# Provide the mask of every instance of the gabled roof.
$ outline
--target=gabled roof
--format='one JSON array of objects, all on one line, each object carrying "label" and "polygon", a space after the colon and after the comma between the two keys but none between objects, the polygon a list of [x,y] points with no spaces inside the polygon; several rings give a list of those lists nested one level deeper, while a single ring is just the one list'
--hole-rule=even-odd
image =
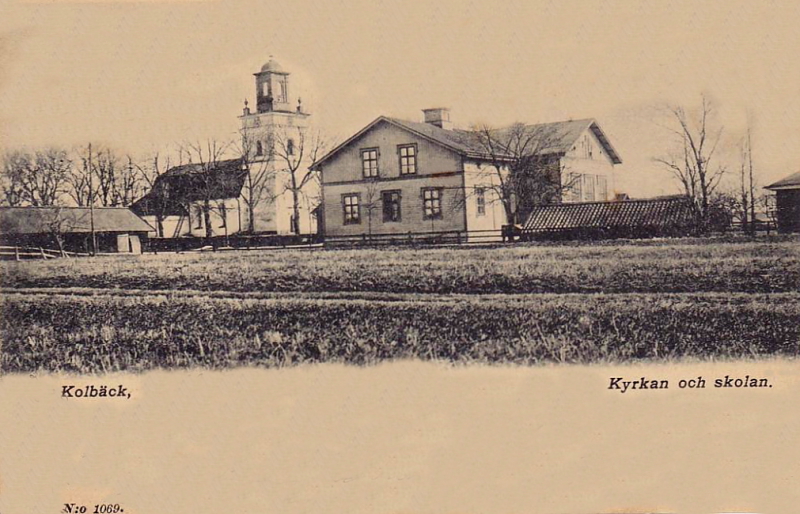
[{"label": "gabled roof", "polygon": [[247,170],[243,168],[243,160],[239,158],[219,161],[211,164],[187,164],[173,167],[157,178],[150,192],[135,202],[130,208],[140,215],[153,215],[160,214],[164,216],[185,214],[185,204],[206,199],[213,201],[236,198],[240,196],[247,177]]},{"label": "gabled roof", "polygon": [[[0,207],[0,234],[35,234],[50,233],[55,230],[65,233],[89,233],[91,229],[91,213],[89,207]],[[113,207],[95,207],[94,212],[94,224],[95,232],[148,232],[155,229],[127,208]]]},{"label": "gabled roof", "polygon": [[765,187],[765,189],[777,190],[780,189],[800,189],[800,172],[797,172],[776,182]]},{"label": "gabled roof", "polygon": [[582,229],[634,228],[641,227],[689,227],[695,222],[690,198],[683,196],[663,198],[604,202],[566,203],[534,206],[524,227],[525,231],[542,231]]},{"label": "gabled roof", "polygon": [[[479,159],[487,159],[491,157],[481,145],[473,132],[459,129],[444,129],[429,123],[415,122],[384,116],[380,116],[358,132],[340,144],[311,166],[317,170],[323,163],[378,124],[384,122],[440,145],[464,156]],[[613,162],[617,164],[622,162],[618,154],[594,119],[582,119],[531,125],[538,133],[545,134],[551,139],[550,146],[543,149],[542,154],[563,154],[570,150],[579,137],[585,130],[590,129],[598,139]],[[499,129],[500,134],[506,129]]]}]

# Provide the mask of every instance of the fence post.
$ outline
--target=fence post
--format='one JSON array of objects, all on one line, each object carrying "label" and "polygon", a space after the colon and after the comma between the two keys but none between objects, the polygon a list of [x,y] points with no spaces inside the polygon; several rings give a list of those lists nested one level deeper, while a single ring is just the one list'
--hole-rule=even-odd
[{"label": "fence post", "polygon": [[46,256],[43,247],[39,247],[41,256],[43,260],[46,260]]},{"label": "fence post", "polygon": [[17,246],[15,246],[15,260],[18,261],[20,260],[19,249],[19,247]]}]

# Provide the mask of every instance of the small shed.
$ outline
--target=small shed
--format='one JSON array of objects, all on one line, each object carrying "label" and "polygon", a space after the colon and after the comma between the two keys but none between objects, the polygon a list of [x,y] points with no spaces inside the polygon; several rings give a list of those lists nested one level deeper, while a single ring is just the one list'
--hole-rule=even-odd
[{"label": "small shed", "polygon": [[567,203],[540,205],[534,207],[522,229],[522,238],[530,240],[537,239],[597,239],[621,237],[647,237],[687,235],[695,232],[696,224],[691,201],[687,196],[675,196],[649,199],[597,202]]},{"label": "small shed", "polygon": [[775,192],[777,225],[779,232],[800,232],[800,171],[767,186],[765,188]]},{"label": "small shed", "polygon": [[147,234],[154,229],[128,208],[110,207],[99,207],[92,210],[87,207],[0,207],[0,244],[7,246],[32,246],[53,249],[62,249],[75,252],[88,252],[92,249],[91,232],[93,224],[97,243],[97,251],[104,253],[125,253],[140,254],[147,239]]}]

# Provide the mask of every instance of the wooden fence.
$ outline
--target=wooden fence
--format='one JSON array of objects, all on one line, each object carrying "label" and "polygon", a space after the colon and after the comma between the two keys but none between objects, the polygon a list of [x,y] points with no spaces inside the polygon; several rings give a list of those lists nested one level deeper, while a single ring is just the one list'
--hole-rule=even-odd
[{"label": "wooden fence", "polygon": [[18,261],[23,260],[40,259],[44,260],[51,259],[89,256],[90,254],[57,250],[41,247],[11,246],[0,246],[0,260],[14,260]]},{"label": "wooden fence", "polygon": [[501,230],[482,230],[478,231],[452,231],[430,232],[382,233],[365,233],[353,235],[329,236],[324,237],[324,246],[329,247],[364,246],[420,245],[465,245],[496,244],[512,240],[505,236],[506,232]]}]

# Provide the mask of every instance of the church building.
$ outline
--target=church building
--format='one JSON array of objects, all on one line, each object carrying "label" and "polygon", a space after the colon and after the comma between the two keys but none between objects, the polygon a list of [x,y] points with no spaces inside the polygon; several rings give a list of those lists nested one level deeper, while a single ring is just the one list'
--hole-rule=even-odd
[{"label": "church building", "polygon": [[156,179],[150,192],[132,205],[131,209],[157,228],[155,237],[209,237],[239,234],[308,234],[316,231],[316,223],[312,211],[319,202],[319,185],[309,170],[313,156],[310,147],[313,143],[308,133],[308,113],[304,112],[299,97],[294,105],[290,92],[289,75],[275,59],[270,59],[255,75],[255,112],[251,111],[247,99],[240,120],[241,139],[238,151],[224,159],[210,159],[206,162],[182,164],[169,169]]}]

